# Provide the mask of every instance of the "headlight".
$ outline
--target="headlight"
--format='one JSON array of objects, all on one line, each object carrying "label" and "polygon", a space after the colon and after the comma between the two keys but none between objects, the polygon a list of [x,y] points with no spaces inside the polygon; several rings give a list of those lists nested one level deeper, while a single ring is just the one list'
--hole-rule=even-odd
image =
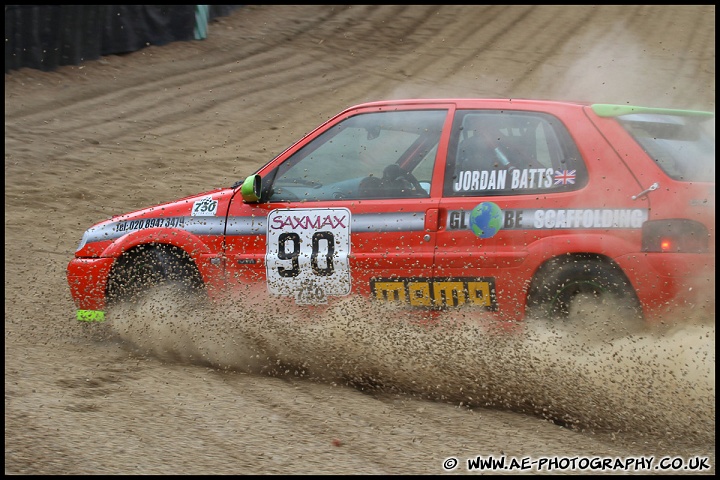
[{"label": "headlight", "polygon": [[76,250],[76,252],[80,251],[86,244],[88,239],[89,233],[89,232],[90,231],[86,230],[83,235],[78,246]]}]

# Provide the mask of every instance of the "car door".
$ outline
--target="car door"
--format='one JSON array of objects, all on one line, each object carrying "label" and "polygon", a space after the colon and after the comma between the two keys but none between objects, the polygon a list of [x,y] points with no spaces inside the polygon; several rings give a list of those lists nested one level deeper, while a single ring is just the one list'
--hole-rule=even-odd
[{"label": "car door", "polygon": [[498,312],[511,319],[522,318],[527,284],[537,263],[527,262],[531,244],[550,233],[552,225],[547,224],[548,231],[539,234],[536,215],[544,206],[563,205],[572,200],[568,193],[582,189],[587,183],[587,171],[567,131],[555,116],[537,111],[509,110],[506,104],[498,108],[460,109],[456,112],[450,135],[442,198],[439,205],[440,219],[434,277],[437,303],[448,305],[470,305],[484,311]]},{"label": "car door", "polygon": [[228,278],[245,296],[271,297],[289,305],[321,305],[356,294],[391,302],[410,303],[412,298],[423,298],[408,285],[410,279],[429,279],[432,275],[437,218],[437,198],[431,198],[430,191],[439,180],[436,170],[443,128],[448,121],[448,106],[435,104],[429,106],[418,105],[378,107],[347,111],[331,120],[258,171],[263,189],[258,203],[245,203],[237,194],[230,207],[225,242]]}]

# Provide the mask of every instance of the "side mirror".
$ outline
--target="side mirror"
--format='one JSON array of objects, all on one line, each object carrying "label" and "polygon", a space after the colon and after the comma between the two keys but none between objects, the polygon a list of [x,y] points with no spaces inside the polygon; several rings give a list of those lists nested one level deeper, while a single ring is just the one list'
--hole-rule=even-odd
[{"label": "side mirror", "polygon": [[251,203],[255,203],[260,200],[261,192],[261,178],[258,174],[254,174],[247,177],[243,182],[241,186],[241,195],[244,202]]}]

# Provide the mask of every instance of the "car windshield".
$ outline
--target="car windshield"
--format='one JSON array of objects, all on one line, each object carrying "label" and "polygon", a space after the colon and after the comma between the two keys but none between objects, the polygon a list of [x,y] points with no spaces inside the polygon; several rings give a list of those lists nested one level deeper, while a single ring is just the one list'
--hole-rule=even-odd
[{"label": "car windshield", "polygon": [[663,114],[633,114],[617,118],[620,123],[655,161],[660,168],[671,178],[681,181],[714,181],[715,173],[715,117],[686,116]]}]

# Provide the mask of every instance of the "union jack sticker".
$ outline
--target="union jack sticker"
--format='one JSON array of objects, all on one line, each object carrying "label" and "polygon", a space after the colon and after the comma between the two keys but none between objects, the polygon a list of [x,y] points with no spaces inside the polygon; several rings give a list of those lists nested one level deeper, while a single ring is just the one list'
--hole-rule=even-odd
[{"label": "union jack sticker", "polygon": [[554,185],[566,185],[575,184],[576,170],[556,170],[554,174]]}]

